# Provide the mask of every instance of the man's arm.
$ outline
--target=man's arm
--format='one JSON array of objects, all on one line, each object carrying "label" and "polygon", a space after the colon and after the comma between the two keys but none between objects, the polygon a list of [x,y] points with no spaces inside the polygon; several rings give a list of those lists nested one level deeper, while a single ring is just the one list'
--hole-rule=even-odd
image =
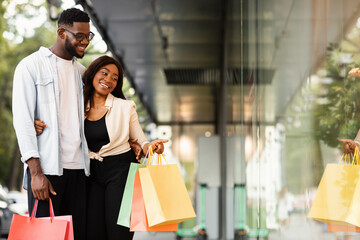
[{"label": "man's arm", "polygon": [[142,154],[142,150],[141,146],[138,142],[137,143],[138,139],[130,139],[129,142],[131,148],[135,154],[136,155],[136,159],[140,162],[141,158],[145,155]]},{"label": "man's arm", "polygon": [[36,87],[33,78],[34,73],[30,71],[29,63],[22,61],[17,67],[14,74],[12,103],[13,123],[22,157],[21,160],[25,163],[27,163],[31,174],[31,186],[33,191],[34,197],[41,200],[45,200],[49,195],[49,189],[53,194],[55,193],[50,183],[42,171],[39,159],[39,154],[35,129],[34,126],[34,122],[36,103],[37,96],[36,95]]},{"label": "man's arm", "polygon": [[36,135],[34,127],[34,122],[36,103],[36,88],[35,83],[32,77],[32,73],[26,63],[21,62],[17,67],[15,71],[13,83],[12,103],[13,123],[17,138],[22,157],[21,159],[24,163],[32,157],[39,158],[39,155]]}]

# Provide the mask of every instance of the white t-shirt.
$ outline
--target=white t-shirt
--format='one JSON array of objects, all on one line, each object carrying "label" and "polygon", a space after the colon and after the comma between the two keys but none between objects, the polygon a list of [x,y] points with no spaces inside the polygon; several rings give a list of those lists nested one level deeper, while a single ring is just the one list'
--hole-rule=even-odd
[{"label": "white t-shirt", "polygon": [[61,152],[63,169],[84,169],[81,148],[80,125],[78,106],[77,93],[74,68],[72,60],[67,60],[57,57],[57,67],[59,87],[60,120],[61,140]]}]

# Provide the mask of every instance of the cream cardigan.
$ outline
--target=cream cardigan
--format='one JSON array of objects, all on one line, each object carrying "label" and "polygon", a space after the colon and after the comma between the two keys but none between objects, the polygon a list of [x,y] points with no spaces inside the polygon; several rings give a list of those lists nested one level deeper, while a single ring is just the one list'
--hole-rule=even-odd
[{"label": "cream cardigan", "polygon": [[[105,121],[110,141],[109,143],[105,145],[100,149],[98,153],[93,152],[89,150],[89,159],[96,159],[102,162],[103,157],[116,155],[127,152],[131,149],[128,140],[137,138],[139,144],[143,147],[145,143],[149,143],[146,138],[139,123],[138,118],[136,111],[136,104],[130,100],[126,100],[115,97],[111,94],[109,94],[106,99],[105,106],[108,110],[107,115],[106,113]],[[90,108],[90,104],[88,102],[86,109],[86,113]]]}]

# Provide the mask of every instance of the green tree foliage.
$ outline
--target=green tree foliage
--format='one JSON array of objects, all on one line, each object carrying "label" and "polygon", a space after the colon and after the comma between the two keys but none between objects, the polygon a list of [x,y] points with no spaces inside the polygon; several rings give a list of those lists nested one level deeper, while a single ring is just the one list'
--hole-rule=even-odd
[{"label": "green tree foliage", "polygon": [[10,102],[11,98],[11,81],[10,77],[11,73],[11,64],[7,60],[9,56],[10,50],[7,40],[3,37],[3,33],[8,30],[7,20],[3,17],[6,10],[7,1],[0,0],[0,62],[1,60],[0,67],[0,120],[1,124],[0,125],[0,166],[0,183],[4,184],[5,179],[7,179],[9,174],[9,169],[11,165],[11,159],[14,140],[14,134],[12,128],[12,123],[11,106]]},{"label": "green tree foliage", "polygon": [[[18,31],[16,24],[16,19],[22,17],[26,19],[30,19],[43,13],[40,12],[47,8],[47,4],[29,0],[26,4],[20,4],[16,5],[14,11],[9,15],[6,10],[10,6],[11,0],[0,0],[0,123],[0,180],[0,184],[5,185],[11,189],[20,189],[22,180],[22,165],[20,161],[20,155],[12,122],[12,113],[11,109],[12,101],[12,81],[15,68],[20,61],[25,57],[38,50],[40,46],[49,47],[53,45],[57,37],[56,33],[57,27],[55,22],[48,20],[34,30],[34,34],[23,34]],[[96,58],[104,54],[96,50],[90,43],[84,58],[78,60],[86,67]],[[134,100],[137,105],[137,110],[140,120],[145,118],[146,112],[139,101],[138,97],[129,95],[130,84],[126,81],[124,83],[124,92],[128,99]],[[9,39],[4,39],[4,33],[8,33],[13,38]],[[145,123],[141,125],[145,128]],[[58,9],[59,13],[63,10]]]},{"label": "green tree foliage", "polygon": [[353,60],[352,58],[350,62],[344,63],[342,62],[343,54],[342,49],[335,44],[331,44],[328,48],[328,54],[326,64],[326,78],[331,82],[324,85],[320,96],[322,100],[316,104],[314,108],[315,120],[315,138],[321,140],[330,147],[339,147],[340,145],[338,139],[345,138],[354,139],[360,127],[360,99],[359,95],[360,91],[360,78],[349,76],[348,73],[351,69],[360,65]]},{"label": "green tree foliage", "polygon": [[[1,60],[0,69],[0,133],[0,184],[5,185],[12,189],[19,189],[21,185],[22,167],[16,138],[12,123],[12,113],[11,109],[12,101],[12,83],[14,70],[18,63],[25,57],[39,49],[40,46],[51,46],[54,42],[56,38],[56,25],[52,22],[46,22],[36,29],[34,35],[30,37],[23,36],[19,34],[16,28],[14,20],[16,16],[22,15],[26,17],[30,17],[30,13],[37,14],[39,10],[43,5],[34,5],[30,3],[16,6],[16,12],[11,16],[5,18],[6,9],[9,5],[10,1],[0,0],[0,62]],[[23,39],[20,43],[14,40],[4,39],[4,32],[11,33],[15,39]]]}]

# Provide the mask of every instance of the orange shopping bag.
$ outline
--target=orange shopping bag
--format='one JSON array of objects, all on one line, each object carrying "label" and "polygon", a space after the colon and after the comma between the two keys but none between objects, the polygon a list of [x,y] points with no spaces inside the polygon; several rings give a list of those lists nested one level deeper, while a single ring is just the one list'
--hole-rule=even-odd
[{"label": "orange shopping bag", "polygon": [[30,217],[14,214],[12,221],[8,238],[8,240],[22,240],[26,239],[47,240],[74,240],[73,233],[72,216],[54,216],[54,213],[51,200],[49,197],[50,217],[40,218],[35,217],[38,201],[36,198],[35,203],[31,216]]},{"label": "orange shopping bag", "polygon": [[135,173],[133,193],[132,204],[131,214],[130,221],[130,231],[143,231],[147,232],[160,231],[176,231],[178,230],[178,226],[175,222],[175,224],[163,225],[159,226],[149,227],[146,215],[145,206],[143,197],[142,192],[139,174],[140,173]]},{"label": "orange shopping bag", "polygon": [[348,225],[329,224],[327,224],[327,231],[332,232],[360,232],[360,227],[358,227],[351,225],[348,224]]}]

